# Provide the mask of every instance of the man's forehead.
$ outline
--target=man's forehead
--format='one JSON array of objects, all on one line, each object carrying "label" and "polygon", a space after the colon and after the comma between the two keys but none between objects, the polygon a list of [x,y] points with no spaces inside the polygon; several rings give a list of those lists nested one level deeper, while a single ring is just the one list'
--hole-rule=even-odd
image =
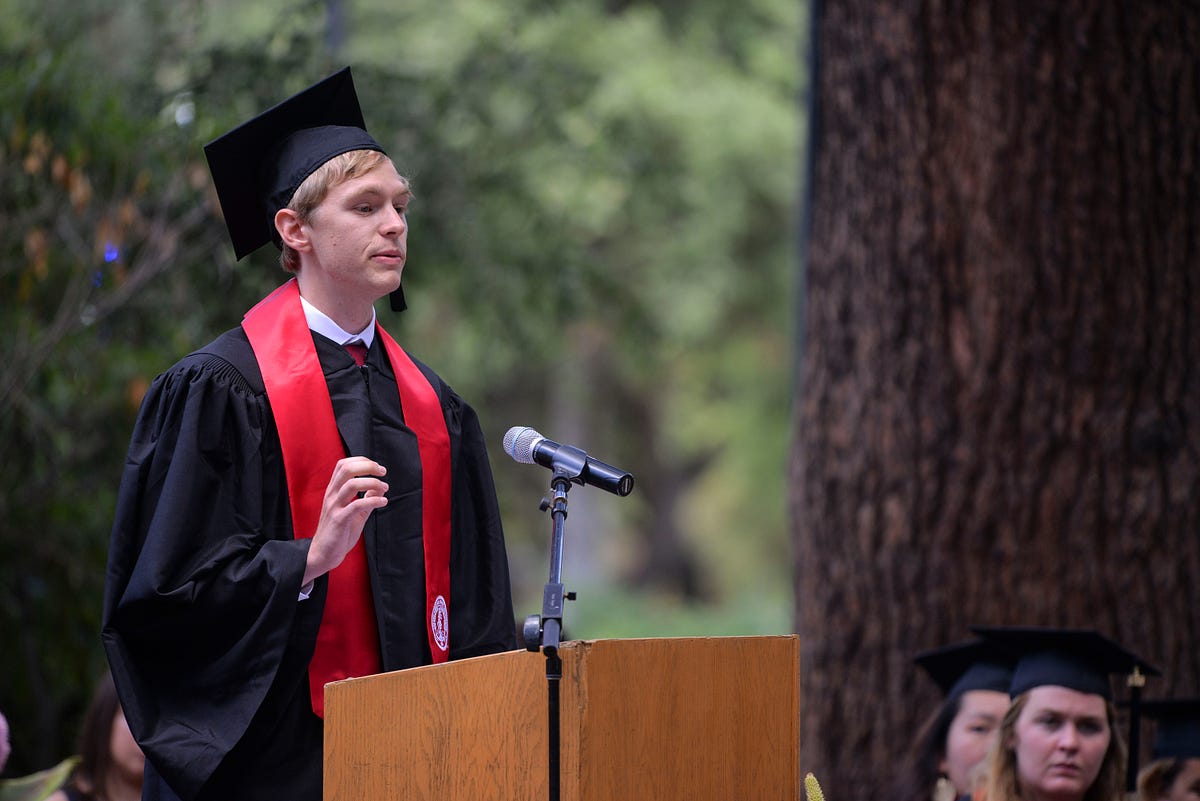
[{"label": "man's forehead", "polygon": [[384,159],[379,164],[360,175],[349,177],[333,190],[341,194],[368,193],[392,196],[410,194],[410,188],[407,180],[400,176],[390,159]]}]

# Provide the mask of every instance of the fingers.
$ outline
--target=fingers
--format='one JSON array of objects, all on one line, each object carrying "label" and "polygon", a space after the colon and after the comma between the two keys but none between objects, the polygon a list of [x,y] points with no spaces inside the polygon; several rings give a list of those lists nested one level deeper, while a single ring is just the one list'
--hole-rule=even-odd
[{"label": "fingers", "polygon": [[379,479],[367,477],[353,477],[340,486],[335,493],[343,502],[350,503],[356,498],[360,499],[364,496],[371,497],[379,497],[384,496],[389,487],[387,483]]},{"label": "fingers", "polygon": [[344,530],[342,537],[353,531],[356,538],[367,518],[372,512],[387,505],[388,501],[386,495],[389,486],[384,482],[377,479],[364,477],[354,477],[337,486],[331,483],[325,499],[321,517],[335,527]]},{"label": "fingers", "polygon": [[309,552],[306,580],[327,571],[340,564],[345,555],[357,542],[367,519],[372,512],[387,505],[388,484],[380,478],[387,472],[383,466],[366,457],[347,457],[339,461],[335,466],[326,490],[318,523]]},{"label": "fingers", "polygon": [[336,463],[330,483],[341,482],[359,476],[368,476],[381,477],[387,474],[386,467],[364,456],[354,456],[341,459]]},{"label": "fingers", "polygon": [[[366,457],[346,457],[338,461],[331,476],[326,492],[326,504],[353,505],[355,498],[384,496],[389,486],[379,478],[387,473],[384,466]],[[373,509],[385,504],[386,500],[382,503],[368,504]]]}]

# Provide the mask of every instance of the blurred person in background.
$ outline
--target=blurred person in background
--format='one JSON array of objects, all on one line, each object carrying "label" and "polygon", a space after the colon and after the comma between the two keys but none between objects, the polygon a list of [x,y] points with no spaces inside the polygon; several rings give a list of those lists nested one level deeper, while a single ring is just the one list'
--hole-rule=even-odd
[{"label": "blurred person in background", "polygon": [[972,640],[922,652],[914,660],[940,688],[944,698],[918,732],[912,751],[901,773],[902,777],[892,801],[951,801],[974,791],[980,773],[980,766],[990,749],[1001,720],[1009,706],[1008,690],[1012,674],[1012,660],[1007,654],[986,641]]},{"label": "blurred person in background", "polygon": [[0,774],[2,774],[7,763],[11,750],[9,726],[7,720],[2,711],[0,711]]},{"label": "blurred person in background", "polygon": [[1013,680],[1008,691],[1012,702],[1001,723],[999,733],[987,761],[987,773],[982,794],[986,801],[1123,801],[1127,749],[1115,724],[1116,713],[1112,700],[1110,674],[1128,674],[1136,668],[1147,675],[1157,675],[1157,671],[1114,642],[1092,630],[1025,627],[974,627],[974,632],[1014,654]]},{"label": "blurred person in background", "polygon": [[49,796],[49,801],[141,801],[145,758],[132,735],[116,693],[111,674],[106,672],[98,684],[82,725],[78,742],[78,761],[71,776],[62,788]]},{"label": "blurred person in background", "polygon": [[1142,704],[1143,713],[1157,722],[1152,762],[1143,768],[1139,774],[1137,784],[1140,801],[1200,801],[1200,698],[1148,701]]}]

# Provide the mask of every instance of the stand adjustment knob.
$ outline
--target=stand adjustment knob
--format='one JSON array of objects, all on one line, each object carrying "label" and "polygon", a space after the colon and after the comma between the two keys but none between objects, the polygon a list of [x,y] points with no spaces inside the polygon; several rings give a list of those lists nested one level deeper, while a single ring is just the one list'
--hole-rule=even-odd
[{"label": "stand adjustment knob", "polygon": [[523,626],[522,636],[527,650],[531,652],[538,652],[541,647],[541,619],[540,615],[532,614],[525,619]]}]

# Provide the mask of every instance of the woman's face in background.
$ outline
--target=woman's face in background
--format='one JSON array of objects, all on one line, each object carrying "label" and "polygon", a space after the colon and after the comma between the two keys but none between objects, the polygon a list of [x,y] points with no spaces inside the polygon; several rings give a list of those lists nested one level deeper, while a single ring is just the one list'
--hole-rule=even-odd
[{"label": "woman's face in background", "polygon": [[1166,788],[1163,796],[1159,799],[1150,799],[1146,801],[1200,801],[1200,758],[1192,758],[1184,761],[1184,766],[1170,786]]},{"label": "woman's face in background", "polygon": [[1049,685],[1032,688],[1015,724],[1013,733],[1018,783],[1023,797],[1035,801],[1050,799],[1073,801],[1082,798],[1098,776],[1112,737],[1106,701],[1102,696],[1080,692],[1064,687]]},{"label": "woman's face in background", "polygon": [[947,732],[944,757],[939,768],[950,780],[960,795],[972,793],[977,768],[983,761],[991,746],[1001,721],[1011,703],[1007,693],[985,690],[972,690],[964,693],[959,700],[959,711],[953,719]]},{"label": "woman's face in background", "polygon": [[119,707],[113,719],[110,740],[110,749],[114,770],[127,780],[136,784],[141,782],[145,765],[145,757],[132,734],[122,710]]}]

